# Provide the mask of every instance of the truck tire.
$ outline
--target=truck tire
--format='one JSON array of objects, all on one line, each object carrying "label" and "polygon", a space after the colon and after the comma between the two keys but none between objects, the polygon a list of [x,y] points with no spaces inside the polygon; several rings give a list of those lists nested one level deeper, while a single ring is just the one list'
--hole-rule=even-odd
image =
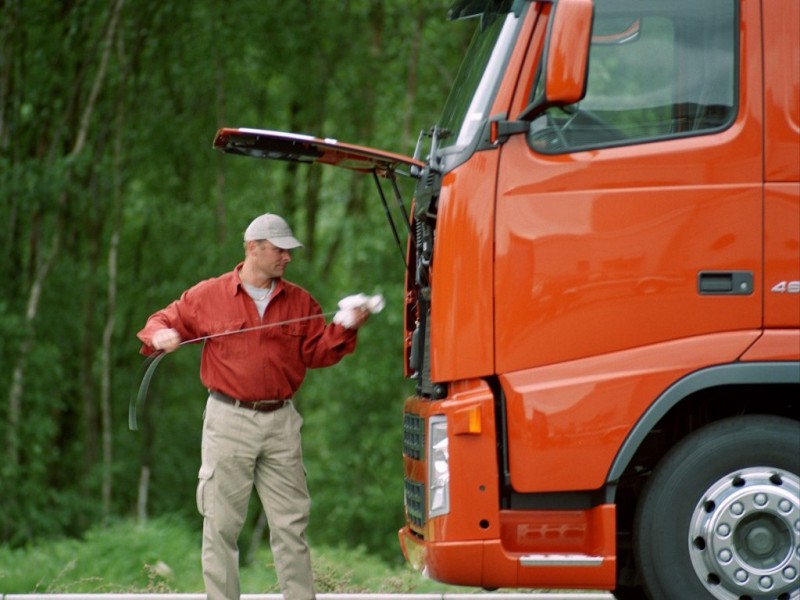
[{"label": "truck tire", "polygon": [[640,575],[651,600],[797,600],[800,595],[800,423],[776,416],[755,415],[730,418],[709,425],[689,435],[671,450],[657,466],[641,497],[634,523],[634,550]]}]

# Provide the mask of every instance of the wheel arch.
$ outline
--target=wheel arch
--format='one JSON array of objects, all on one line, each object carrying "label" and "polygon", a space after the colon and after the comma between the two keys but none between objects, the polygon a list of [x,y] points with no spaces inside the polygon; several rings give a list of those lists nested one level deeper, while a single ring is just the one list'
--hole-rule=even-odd
[{"label": "wheel arch", "polygon": [[[757,404],[746,402],[729,406],[727,411],[723,406],[716,416],[710,417],[707,422],[735,414],[755,413],[772,414],[782,414],[796,419],[796,412],[791,409],[797,392],[790,389],[800,385],[800,362],[786,362],[733,363],[706,368],[692,373],[671,385],[659,396],[631,430],[612,464],[607,477],[608,482],[616,482],[623,476],[650,434],[673,413],[682,408],[691,414],[693,399],[698,400],[697,406],[706,408],[716,395],[713,391],[723,389],[742,389],[746,386],[753,386],[785,389],[787,393],[780,393],[776,400],[785,399],[789,406],[782,405],[778,402]],[[684,434],[689,432],[688,426]]]}]

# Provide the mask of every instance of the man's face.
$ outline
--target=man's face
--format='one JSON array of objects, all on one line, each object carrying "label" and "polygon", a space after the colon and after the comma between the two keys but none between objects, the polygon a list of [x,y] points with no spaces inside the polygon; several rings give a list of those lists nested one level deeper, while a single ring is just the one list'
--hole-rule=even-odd
[{"label": "man's face", "polygon": [[291,254],[291,250],[282,249],[275,246],[267,240],[256,241],[253,251],[253,256],[257,267],[266,277],[270,278],[283,277],[286,267],[292,259]]}]

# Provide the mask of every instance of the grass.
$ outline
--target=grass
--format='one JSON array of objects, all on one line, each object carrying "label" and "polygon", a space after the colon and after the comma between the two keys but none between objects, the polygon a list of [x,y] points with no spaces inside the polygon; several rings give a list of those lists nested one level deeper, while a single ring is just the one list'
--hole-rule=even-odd
[{"label": "grass", "polygon": [[[189,525],[173,518],[160,518],[142,526],[132,521],[122,521],[91,530],[82,540],[57,540],[22,549],[0,548],[0,593],[139,593],[143,592],[202,593],[203,587],[200,560],[200,534]],[[317,592],[353,592],[414,593],[455,591],[468,592],[475,589],[447,586],[426,580],[408,567],[389,565],[362,549],[316,548],[311,544]],[[252,563],[241,569],[242,593],[272,593],[278,591],[271,554],[265,542]]]}]

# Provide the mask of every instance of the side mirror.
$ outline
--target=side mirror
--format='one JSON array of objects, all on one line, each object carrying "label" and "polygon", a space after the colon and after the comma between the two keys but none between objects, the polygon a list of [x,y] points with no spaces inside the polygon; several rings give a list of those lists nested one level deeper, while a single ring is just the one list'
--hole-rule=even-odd
[{"label": "side mirror", "polygon": [[545,104],[550,105],[565,105],[580,101],[586,93],[590,44],[592,36],[592,27],[594,8],[592,0],[559,0],[555,5],[555,12],[551,24],[548,39],[545,70]]},{"label": "side mirror", "polygon": [[509,136],[529,131],[531,121],[544,111],[553,106],[564,106],[578,102],[585,96],[588,80],[588,69],[594,12],[593,0],[556,0],[549,24],[544,53],[544,81],[537,82],[534,98],[513,121],[505,121],[505,114],[491,120],[487,139],[491,144],[504,143]]}]

